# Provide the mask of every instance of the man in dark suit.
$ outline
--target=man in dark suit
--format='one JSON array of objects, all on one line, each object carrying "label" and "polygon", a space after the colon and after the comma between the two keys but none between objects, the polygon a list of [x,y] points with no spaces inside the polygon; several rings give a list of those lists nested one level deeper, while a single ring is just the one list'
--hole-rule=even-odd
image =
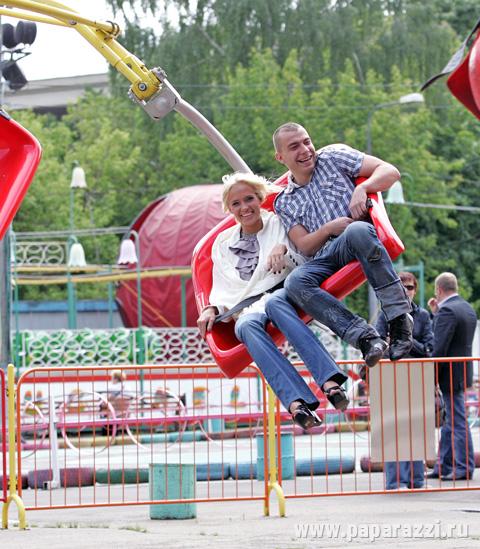
[{"label": "man in dark suit", "polygon": [[[444,480],[458,480],[471,479],[475,468],[472,438],[465,411],[465,390],[472,385],[473,368],[471,362],[438,362],[438,382],[444,397],[446,409],[446,416],[441,432],[438,460],[429,478],[440,478]],[[435,283],[435,298],[431,298],[428,303],[434,315],[433,325],[434,343],[432,357],[472,357],[472,344],[477,322],[477,317],[471,305],[458,295],[458,283],[454,274],[446,272],[437,277]]]}]

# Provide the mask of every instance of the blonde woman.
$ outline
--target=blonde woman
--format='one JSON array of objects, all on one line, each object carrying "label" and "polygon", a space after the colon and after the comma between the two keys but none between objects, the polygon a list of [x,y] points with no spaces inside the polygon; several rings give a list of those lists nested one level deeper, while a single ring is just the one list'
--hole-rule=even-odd
[{"label": "blonde woman", "polygon": [[[295,368],[278,349],[264,328],[269,320],[283,333],[299,354],[315,380],[335,408],[343,410],[348,406],[348,400],[341,386],[347,379],[318,339],[299,317],[283,289],[275,289],[303,259],[291,246],[281,223],[275,214],[262,209],[261,205],[267,195],[277,189],[270,188],[265,178],[249,173],[237,173],[224,177],[223,201],[224,209],[235,217],[237,224],[219,234],[212,248],[213,282],[209,305],[203,310],[197,322],[203,337],[210,330],[219,315],[228,316],[228,311],[234,311],[235,333],[238,339],[244,343],[253,359],[284,406],[292,415],[294,421],[306,430],[321,423],[315,411],[320,403]],[[259,297],[251,303],[248,298]]]}]

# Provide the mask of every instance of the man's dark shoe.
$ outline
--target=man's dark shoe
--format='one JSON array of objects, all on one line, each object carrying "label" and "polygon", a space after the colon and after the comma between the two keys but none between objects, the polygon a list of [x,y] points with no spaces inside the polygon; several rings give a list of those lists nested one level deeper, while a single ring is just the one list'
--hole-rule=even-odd
[{"label": "man's dark shoe", "polygon": [[432,472],[430,474],[429,472],[426,476],[427,479],[438,479],[440,478],[438,473]]},{"label": "man's dark shoe", "polygon": [[372,337],[368,338],[361,338],[359,341],[359,347],[362,353],[364,361],[368,367],[372,367],[376,365],[382,358],[384,354],[388,348],[388,343],[379,337]]},{"label": "man's dark shoe", "polygon": [[392,361],[396,361],[408,355],[412,347],[413,343],[412,331],[413,329],[413,320],[410,314],[405,313],[395,318],[389,323],[390,345],[389,356]]}]

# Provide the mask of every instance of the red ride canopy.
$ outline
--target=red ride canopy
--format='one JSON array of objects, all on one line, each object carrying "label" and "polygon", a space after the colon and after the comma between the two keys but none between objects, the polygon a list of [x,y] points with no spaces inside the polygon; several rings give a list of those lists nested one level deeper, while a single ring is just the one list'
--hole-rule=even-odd
[{"label": "red ride canopy", "polygon": [[[190,267],[194,246],[209,230],[225,217],[221,203],[221,195],[222,185],[197,185],[176,190],[158,199],[145,208],[133,223],[131,229],[138,232],[140,247],[140,264],[142,269],[160,267],[182,266]],[[170,276],[165,278],[143,278],[142,283],[142,322],[144,326],[157,327],[181,326],[181,287],[180,276]],[[125,327],[137,327],[137,286],[135,280],[120,283],[116,296],[119,308]],[[187,326],[196,326],[197,312],[190,278],[186,284],[187,318]]]}]

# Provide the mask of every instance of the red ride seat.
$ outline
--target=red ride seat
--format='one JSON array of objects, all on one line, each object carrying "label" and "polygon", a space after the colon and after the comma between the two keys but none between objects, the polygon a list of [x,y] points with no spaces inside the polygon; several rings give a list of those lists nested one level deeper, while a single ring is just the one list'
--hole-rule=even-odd
[{"label": "red ride seat", "polygon": [[5,112],[0,110],[0,239],[3,238],[15,215],[32,180],[41,157],[41,146],[35,137],[8,116]]},{"label": "red ride seat", "polygon": [[[221,322],[214,325],[213,330],[207,334],[206,340],[214,359],[227,377],[232,378],[238,375],[252,360],[245,346],[234,336],[234,321],[225,323]],[[235,223],[233,216],[229,216],[205,235],[195,248],[192,259],[192,278],[197,307],[200,312],[208,303],[212,285],[212,267],[211,252],[212,246],[218,234]],[[370,211],[370,215],[380,240],[384,245],[391,258],[395,259],[405,250],[404,245],[395,232],[386,213],[381,193],[369,195],[373,205]],[[366,280],[365,276],[358,261],[353,261],[345,266],[322,283],[321,287],[339,299],[343,299]],[[282,333],[269,323],[267,330],[277,344],[282,343],[285,339]],[[265,209],[272,210],[275,195],[269,195],[263,205]],[[288,174],[284,174],[274,183],[280,186],[286,186]],[[301,318],[307,323],[311,318],[301,311]],[[357,184],[365,179],[357,179]]]},{"label": "red ride seat", "polygon": [[480,119],[480,31],[478,31],[476,38],[467,55],[462,62],[452,73],[447,80],[447,85],[451,92],[460,102],[478,118]]}]

